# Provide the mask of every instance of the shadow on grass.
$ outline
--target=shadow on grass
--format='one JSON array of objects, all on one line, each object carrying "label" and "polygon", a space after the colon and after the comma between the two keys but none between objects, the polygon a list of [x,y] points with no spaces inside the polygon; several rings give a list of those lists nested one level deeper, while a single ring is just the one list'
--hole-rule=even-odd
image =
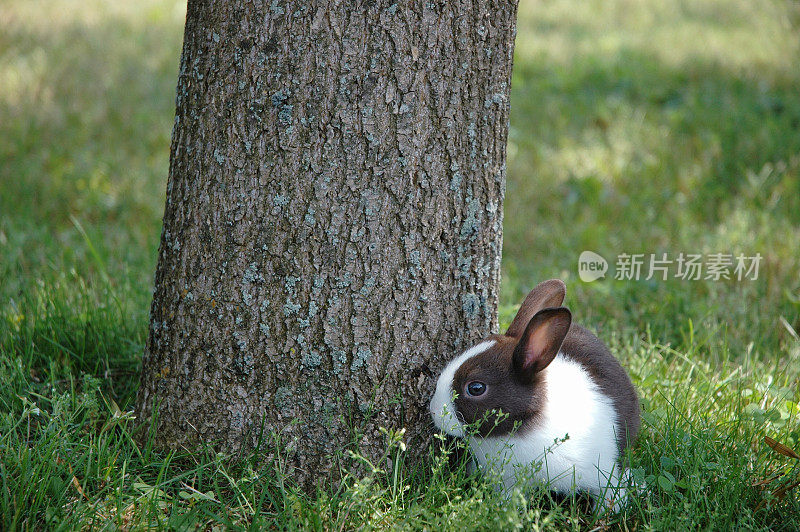
[{"label": "shadow on grass", "polygon": [[56,285],[49,288],[43,287],[39,297],[23,301],[16,312],[8,310],[0,318],[3,322],[0,331],[0,351],[4,368],[4,380],[9,389],[8,397],[27,395],[29,387],[46,395],[58,390],[80,390],[85,378],[96,379],[100,387],[123,408],[131,405],[138,387],[138,377],[144,342],[145,323],[114,303],[108,294],[96,294],[88,290],[78,294],[66,294],[63,286]]}]

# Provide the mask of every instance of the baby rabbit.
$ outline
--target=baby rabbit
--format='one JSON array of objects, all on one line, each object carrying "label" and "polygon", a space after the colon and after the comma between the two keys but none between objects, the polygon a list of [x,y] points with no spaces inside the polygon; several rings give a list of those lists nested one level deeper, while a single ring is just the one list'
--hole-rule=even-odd
[{"label": "baby rabbit", "polygon": [[430,410],[437,427],[450,435],[466,439],[480,468],[497,473],[508,491],[519,481],[545,481],[551,489],[563,493],[585,491],[602,501],[604,507],[618,509],[627,497],[622,482],[628,478],[621,463],[622,451],[635,441],[640,425],[640,406],[636,392],[626,372],[601,341],[586,329],[571,322],[571,311],[561,306],[567,290],[561,280],[549,280],[538,285],[527,296],[505,335],[493,335],[469,349],[448,364],[439,377]]}]

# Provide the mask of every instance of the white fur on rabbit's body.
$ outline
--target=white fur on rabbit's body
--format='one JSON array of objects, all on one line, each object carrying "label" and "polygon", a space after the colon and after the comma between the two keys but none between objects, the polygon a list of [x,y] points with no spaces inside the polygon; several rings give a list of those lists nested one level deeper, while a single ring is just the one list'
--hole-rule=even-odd
[{"label": "white fur on rabbit's body", "polygon": [[[580,364],[560,352],[544,371],[546,394],[543,412],[535,429],[523,435],[514,434],[500,437],[470,435],[466,437],[478,466],[483,470],[498,476],[505,489],[510,492],[520,479],[547,483],[551,489],[563,493],[586,491],[616,508],[625,500],[626,494],[621,482],[619,455],[616,442],[617,415],[611,399],[603,394],[587,372]],[[455,371],[467,360],[490,348],[496,342],[487,341],[476,345],[449,363],[442,373],[431,406],[434,422],[439,429],[458,437],[465,437],[465,429],[453,414],[456,410],[452,400],[452,382]]]}]

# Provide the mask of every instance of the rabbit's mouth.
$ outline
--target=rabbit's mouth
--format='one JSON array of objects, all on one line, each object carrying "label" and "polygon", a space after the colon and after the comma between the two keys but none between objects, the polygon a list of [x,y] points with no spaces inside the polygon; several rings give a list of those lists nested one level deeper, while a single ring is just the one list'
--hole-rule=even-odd
[{"label": "rabbit's mouth", "polygon": [[451,402],[440,403],[434,400],[431,404],[430,408],[434,425],[440,430],[452,436],[459,437],[463,437],[464,431],[463,416],[456,410]]}]

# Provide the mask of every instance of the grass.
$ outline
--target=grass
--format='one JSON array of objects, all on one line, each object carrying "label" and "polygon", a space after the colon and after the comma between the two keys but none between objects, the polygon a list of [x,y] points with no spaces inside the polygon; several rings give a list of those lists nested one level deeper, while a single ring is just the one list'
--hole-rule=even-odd
[{"label": "grass", "polygon": [[[644,400],[644,431],[631,459],[636,477],[646,488],[623,516],[593,516],[580,501],[552,501],[546,492],[506,502],[483,481],[469,478],[450,443],[421,470],[404,467],[399,435],[387,433],[387,458],[397,465],[391,472],[366,466],[364,474],[307,496],[280,473],[280,461],[252,454],[237,462],[206,449],[163,454],[132,444],[130,411],[137,387],[160,224],[183,14],[181,2],[146,0],[138,3],[8,0],[0,8],[0,234],[0,528],[301,528],[324,529],[382,528],[477,529],[615,527],[665,529],[799,529],[800,487],[800,462],[770,448],[763,437],[800,449],[800,337],[800,70],[800,6],[794,1],[522,1],[518,26],[509,146],[501,318],[507,324],[520,297],[538,280],[558,276],[569,282],[568,304],[578,319],[599,331],[630,372]],[[764,259],[758,281],[578,281],[576,259],[583,249],[598,252],[612,263],[620,253],[761,253]]]}]

